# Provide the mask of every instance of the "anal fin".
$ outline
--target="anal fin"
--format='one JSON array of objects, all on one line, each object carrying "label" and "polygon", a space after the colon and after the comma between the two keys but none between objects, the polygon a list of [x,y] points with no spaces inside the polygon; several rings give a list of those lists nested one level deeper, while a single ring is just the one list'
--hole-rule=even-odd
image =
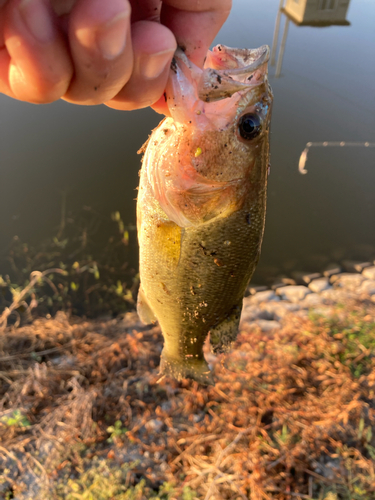
[{"label": "anal fin", "polygon": [[138,292],[137,305],[137,312],[140,319],[144,324],[152,324],[157,322],[157,319],[154,313],[145,296],[145,294],[141,285]]},{"label": "anal fin", "polygon": [[236,339],[238,332],[242,308],[242,300],[238,305],[234,306],[226,318],[220,323],[214,327],[210,329],[210,341],[212,349],[214,353],[220,353],[228,351],[233,343]]}]

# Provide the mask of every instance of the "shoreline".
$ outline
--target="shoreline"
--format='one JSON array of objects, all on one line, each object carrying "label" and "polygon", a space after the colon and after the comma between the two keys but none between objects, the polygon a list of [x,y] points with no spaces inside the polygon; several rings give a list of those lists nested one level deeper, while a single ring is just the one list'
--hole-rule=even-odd
[{"label": "shoreline", "polygon": [[191,380],[160,379],[158,366],[163,342],[159,327],[142,325],[134,311],[114,318],[83,319],[58,312],[54,318],[39,318],[22,327],[9,326],[0,340],[0,467],[5,472],[0,481],[0,497],[21,500],[63,500],[88,497],[103,500],[172,500],[254,498],[325,500],[350,500],[354,498],[373,498],[374,487],[375,427],[375,265],[363,269],[361,273],[342,273],[313,279],[306,285],[285,285],[265,290],[254,289],[254,294],[245,297],[237,342],[229,352],[215,356],[207,347],[205,354],[215,380],[215,386],[204,387]]},{"label": "shoreline", "polygon": [[354,299],[364,299],[369,296],[371,301],[375,302],[375,265],[368,263],[353,263],[353,270],[357,264],[358,272],[342,272],[340,268],[334,268],[322,274],[318,273],[300,273],[300,283],[304,280],[305,284],[298,284],[294,279],[287,279],[283,282],[276,283],[270,287],[263,286],[259,287],[253,286],[248,287],[250,295],[244,298],[241,322],[252,322],[259,325],[264,332],[281,327],[280,321],[287,313],[291,312],[301,317],[307,317],[309,309],[314,309],[317,314],[329,316],[332,306]]}]

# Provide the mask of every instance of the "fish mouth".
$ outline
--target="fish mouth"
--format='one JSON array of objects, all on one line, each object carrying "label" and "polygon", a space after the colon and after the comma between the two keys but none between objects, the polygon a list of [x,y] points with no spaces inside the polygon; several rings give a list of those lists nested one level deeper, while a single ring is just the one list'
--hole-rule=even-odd
[{"label": "fish mouth", "polygon": [[[167,83],[165,96],[170,113],[176,124],[191,123],[201,128],[207,121],[208,110],[204,105],[220,101],[216,110],[210,108],[211,114],[221,114],[223,121],[228,121],[226,117],[231,109],[235,110],[241,103],[249,100],[252,90],[266,83],[268,89],[267,78],[267,65],[270,55],[270,50],[267,44],[255,49],[241,49],[233,48],[222,45],[218,45],[207,53],[204,69],[198,67],[190,61],[182,49],[178,48],[172,61],[170,75]],[[235,94],[239,97],[238,103],[232,102],[231,97],[236,99]]]},{"label": "fish mouth", "polygon": [[255,49],[243,49],[233,48],[222,45],[216,45],[209,53],[205,64],[205,68],[212,68],[220,71],[222,74],[234,77],[241,75],[248,74],[253,72],[264,64],[268,62],[270,55],[270,50],[268,44]]},{"label": "fish mouth", "polygon": [[267,76],[267,65],[270,55],[270,50],[268,46],[264,45],[256,49],[238,49],[229,47],[222,45],[218,45],[209,52],[206,61],[204,69],[197,87],[199,99],[205,102],[213,102],[230,97],[237,92],[243,90],[247,90],[260,85],[264,82]]}]

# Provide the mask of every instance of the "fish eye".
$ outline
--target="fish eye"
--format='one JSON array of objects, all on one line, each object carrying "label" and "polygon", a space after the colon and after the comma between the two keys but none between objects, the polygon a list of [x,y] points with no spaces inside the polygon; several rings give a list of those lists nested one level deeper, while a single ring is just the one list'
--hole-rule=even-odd
[{"label": "fish eye", "polygon": [[262,127],[261,121],[259,115],[255,113],[247,113],[240,118],[238,126],[240,135],[243,139],[250,140],[256,137],[261,133]]}]

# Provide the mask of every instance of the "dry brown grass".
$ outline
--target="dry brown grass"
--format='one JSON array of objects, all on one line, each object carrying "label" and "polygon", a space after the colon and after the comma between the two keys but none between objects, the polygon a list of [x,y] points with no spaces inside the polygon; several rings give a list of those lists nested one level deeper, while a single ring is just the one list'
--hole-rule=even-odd
[{"label": "dry brown grass", "polygon": [[[0,458],[5,471],[2,494],[22,498],[22,491],[33,491],[33,498],[71,498],[57,494],[57,486],[64,477],[77,478],[89,467],[94,456],[102,457],[116,467],[127,462],[134,463],[125,476],[129,488],[144,478],[149,491],[156,490],[166,481],[177,486],[172,495],[159,498],[182,498],[182,488],[188,486],[202,500],[237,499],[265,500],[324,499],[370,500],[375,497],[375,356],[375,304],[364,300],[337,307],[333,318],[287,316],[280,330],[268,334],[249,324],[242,325],[236,346],[229,354],[218,357],[207,355],[213,367],[216,386],[203,387],[189,380],[179,383],[169,379],[158,382],[158,367],[162,341],[159,328],[142,326],[134,313],[109,321],[69,319],[61,312],[53,320],[41,319],[19,329],[8,328],[0,343]],[[115,421],[120,421],[117,435],[113,430]],[[142,492],[135,498],[151,498]]]}]

